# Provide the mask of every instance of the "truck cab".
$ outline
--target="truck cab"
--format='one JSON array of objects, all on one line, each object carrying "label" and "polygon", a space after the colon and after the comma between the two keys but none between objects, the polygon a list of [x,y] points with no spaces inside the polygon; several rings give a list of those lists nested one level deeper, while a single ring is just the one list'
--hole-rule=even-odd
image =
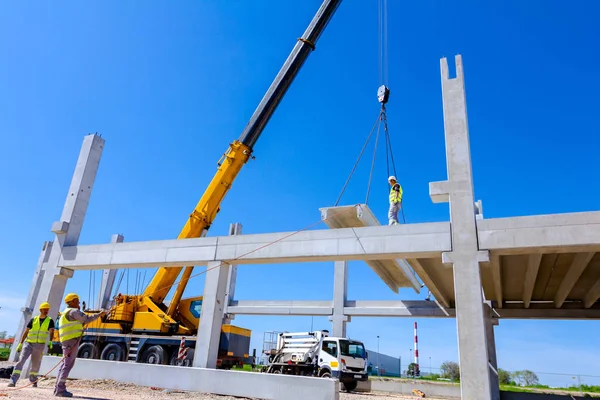
[{"label": "truck cab", "polygon": [[327,330],[310,332],[280,333],[278,337],[276,349],[272,350],[269,359],[268,373],[313,376],[328,378],[337,378],[344,386],[347,391],[355,390],[359,382],[368,380],[367,369],[367,354],[362,342],[346,338],[330,337]]},{"label": "truck cab", "polygon": [[365,381],[369,378],[366,371],[367,367],[367,354],[362,342],[345,338],[329,337],[323,337],[322,344],[318,356],[319,376],[337,378],[341,382],[348,391],[355,389],[358,381]]}]

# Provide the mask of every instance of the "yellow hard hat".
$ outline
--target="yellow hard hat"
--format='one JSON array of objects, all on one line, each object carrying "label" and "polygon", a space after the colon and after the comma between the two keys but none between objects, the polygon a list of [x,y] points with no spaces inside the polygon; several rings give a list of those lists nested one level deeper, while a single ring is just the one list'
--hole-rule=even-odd
[{"label": "yellow hard hat", "polygon": [[76,299],[79,299],[79,296],[75,293],[70,293],[66,295],[65,299],[65,303],[68,303]]},{"label": "yellow hard hat", "polygon": [[40,304],[39,308],[40,310],[43,309],[50,309],[51,307],[49,303],[47,302],[42,302],[44,303]]}]

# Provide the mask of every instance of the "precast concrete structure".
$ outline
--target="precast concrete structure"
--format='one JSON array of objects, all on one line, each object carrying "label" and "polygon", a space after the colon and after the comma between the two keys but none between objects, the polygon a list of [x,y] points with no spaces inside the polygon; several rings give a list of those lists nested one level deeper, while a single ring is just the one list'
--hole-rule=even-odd
[{"label": "precast concrete structure", "polygon": [[[189,239],[123,243],[116,239],[108,244],[78,246],[77,242],[103,143],[97,135],[86,137],[62,219],[52,227],[57,239],[44,245],[23,318],[25,322],[35,305],[48,300],[56,310],[64,294],[66,281],[76,270],[166,267],[186,265],[208,266],[194,362],[194,367],[209,368],[215,367],[219,332],[224,319],[230,320],[237,315],[322,315],[330,318],[335,336],[345,336],[346,326],[352,317],[431,317],[456,318],[461,372],[461,397],[470,400],[500,399],[493,328],[503,318],[573,319],[600,318],[600,212],[491,219],[483,219],[481,201],[474,200],[462,57],[455,56],[457,77],[449,78],[447,59],[441,59],[442,92],[448,180],[430,183],[430,197],[435,202],[449,202],[450,222],[382,226],[362,219],[359,226],[348,226],[369,211],[365,204],[337,210],[358,215],[347,220],[328,221],[330,229]],[[298,263],[329,260],[334,263],[334,292],[332,301],[281,301],[237,300],[233,295],[235,265],[274,263]],[[347,294],[348,264],[350,260],[363,260],[394,290],[403,286],[419,291],[417,276],[435,296],[435,301],[371,301],[349,300]],[[260,377],[267,389],[280,378]],[[237,375],[230,375],[231,394],[236,393]]]}]

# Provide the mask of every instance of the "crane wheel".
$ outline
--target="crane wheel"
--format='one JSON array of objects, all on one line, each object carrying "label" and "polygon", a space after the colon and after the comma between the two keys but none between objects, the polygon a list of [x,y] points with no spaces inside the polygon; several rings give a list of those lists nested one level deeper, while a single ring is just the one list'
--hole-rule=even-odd
[{"label": "crane wheel", "polygon": [[124,355],[125,353],[123,348],[121,345],[114,343],[110,343],[106,345],[101,353],[100,358],[101,360],[116,361],[124,361]]},{"label": "crane wheel", "polygon": [[167,355],[165,350],[162,346],[158,345],[154,345],[146,349],[143,353],[141,359],[141,363],[155,364],[166,365],[168,360]]},{"label": "crane wheel", "polygon": [[77,354],[77,358],[88,359],[97,359],[98,357],[98,349],[93,343],[89,342],[82,342],[79,347]]}]

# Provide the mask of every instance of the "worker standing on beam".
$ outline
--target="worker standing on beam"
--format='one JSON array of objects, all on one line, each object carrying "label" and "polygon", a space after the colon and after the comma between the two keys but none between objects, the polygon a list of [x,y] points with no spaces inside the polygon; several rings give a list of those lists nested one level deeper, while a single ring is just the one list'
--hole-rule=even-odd
[{"label": "worker standing on beam", "polygon": [[397,181],[396,176],[389,176],[388,181],[391,186],[389,197],[389,202],[390,204],[388,216],[389,221],[389,225],[394,225],[398,224],[398,213],[400,209],[402,201],[402,197],[403,191],[401,185]]},{"label": "worker standing on beam", "polygon": [[69,293],[65,298],[65,302],[68,306],[61,314],[58,327],[63,356],[62,364],[58,372],[54,391],[54,395],[60,397],[73,397],[72,393],[66,391],[66,382],[69,374],[74,365],[77,355],[79,346],[84,330],[84,325],[94,321],[107,313],[104,310],[98,313],[91,315],[87,315],[80,310],[79,296],[74,293]]},{"label": "worker standing on beam", "polygon": [[14,387],[19,379],[23,367],[26,361],[31,357],[31,365],[29,379],[33,387],[37,387],[38,374],[40,367],[44,351],[52,336],[54,331],[54,322],[48,315],[50,308],[50,303],[44,302],[39,306],[40,315],[33,318],[28,323],[25,331],[22,336],[17,348],[17,352],[21,352],[18,363],[15,366],[8,387]]}]

